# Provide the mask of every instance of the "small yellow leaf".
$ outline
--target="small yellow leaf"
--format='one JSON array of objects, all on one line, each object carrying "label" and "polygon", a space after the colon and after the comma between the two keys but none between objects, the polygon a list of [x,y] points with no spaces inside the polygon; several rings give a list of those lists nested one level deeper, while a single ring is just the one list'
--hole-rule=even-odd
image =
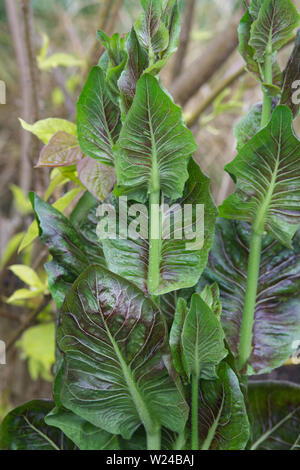
[{"label": "small yellow leaf", "polygon": [[23,265],[13,265],[8,268],[26,284],[32,287],[39,288],[43,288],[44,286],[37,274],[33,269],[27,266]]}]

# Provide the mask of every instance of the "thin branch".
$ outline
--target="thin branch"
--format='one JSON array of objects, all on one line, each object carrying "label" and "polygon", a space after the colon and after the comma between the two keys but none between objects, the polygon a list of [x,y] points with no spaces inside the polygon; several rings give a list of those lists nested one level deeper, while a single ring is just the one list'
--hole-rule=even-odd
[{"label": "thin branch", "polygon": [[25,320],[22,324],[13,334],[9,339],[6,344],[6,352],[7,352],[13,347],[16,342],[27,328],[31,325],[38,316],[45,308],[48,304],[50,300],[50,296],[46,296],[43,301],[40,307],[29,314]]},{"label": "thin branch", "polygon": [[237,30],[240,20],[240,16],[238,13],[234,19],[212,42],[205,50],[203,54],[190,65],[175,81],[171,87],[170,91],[176,103],[183,105],[211,78],[234,51],[235,51],[238,44],[238,37]]},{"label": "thin branch", "polygon": [[224,80],[214,89],[210,95],[201,102],[198,108],[194,111],[192,115],[186,118],[186,123],[188,127],[192,127],[197,121],[201,115],[214,101],[223,91],[245,73],[245,67],[244,65],[234,73]]},{"label": "thin branch", "polygon": [[187,0],[186,4],[185,13],[182,23],[182,27],[180,36],[178,49],[176,54],[173,68],[172,73],[172,78],[175,79],[182,73],[182,71],[190,39],[191,32],[194,15],[195,10],[196,0]]}]

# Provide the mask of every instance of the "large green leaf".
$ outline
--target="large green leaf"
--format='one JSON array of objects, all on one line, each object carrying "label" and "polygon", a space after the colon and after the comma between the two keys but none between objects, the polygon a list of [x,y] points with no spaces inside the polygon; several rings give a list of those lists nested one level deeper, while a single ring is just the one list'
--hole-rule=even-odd
[{"label": "large green leaf", "polygon": [[77,104],[77,114],[78,136],[80,146],[83,153],[105,164],[114,166],[114,160],[112,148],[118,138],[120,130],[120,112],[118,106],[112,102],[110,93],[106,82],[104,72],[97,66],[92,68],[86,83],[82,91]]},{"label": "large green leaf", "polygon": [[[160,282],[155,294],[160,295],[176,290],[195,286],[207,262],[208,254],[212,244],[216,217],[216,209],[209,191],[209,179],[201,171],[197,163],[191,158],[188,168],[190,176],[185,188],[183,198],[177,202],[183,210],[184,204],[192,204],[194,211],[197,204],[204,204],[204,243],[201,249],[187,249],[188,241],[183,234],[183,240],[174,238],[174,226],[171,226],[170,239],[163,239],[161,249],[160,272]],[[117,238],[103,240],[103,248],[108,267],[112,271],[132,281],[143,290],[147,292],[147,280],[149,256],[149,247],[148,240],[140,238],[136,240]]]},{"label": "large green leaf", "polygon": [[75,226],[62,214],[46,202],[33,193],[31,193],[30,197],[39,226],[40,238],[43,243],[48,246],[53,259],[46,263],[45,267],[49,277],[48,280],[51,293],[58,306],[61,306],[68,290],[79,274],[89,265],[96,262],[101,264],[105,264],[101,244],[98,242],[95,231],[96,226],[95,215],[97,201],[91,196],[84,196],[84,200],[81,203],[81,207],[87,202],[87,210],[81,210],[81,217]]},{"label": "large green leaf", "polygon": [[[253,334],[252,351],[249,361],[248,373],[266,373],[277,367],[281,366],[293,353],[293,342],[300,339],[300,233],[298,232],[294,240],[294,249],[285,248],[270,236],[264,237],[263,244]],[[220,219],[217,223],[215,241],[210,254],[208,266],[198,289],[202,290],[204,279],[209,283],[217,282],[219,286],[222,305],[222,323],[228,343],[233,354],[237,357],[240,337],[240,331],[246,286],[249,255],[250,228],[247,224],[234,222]]]},{"label": "large green leaf", "polygon": [[300,430],[299,426],[300,418],[300,386],[284,382],[255,382],[249,383],[248,396],[250,404],[251,440],[251,450],[300,450]]},{"label": "large green leaf", "polygon": [[170,366],[170,355],[165,322],[156,305],[135,286],[122,278],[97,265],[92,265],[75,282],[63,305],[60,324],[58,330],[58,346],[64,357],[65,372],[60,397],[63,406],[95,425],[113,434],[121,434],[125,438],[130,438],[142,422],[149,432],[159,424],[178,432],[184,429],[188,409]]},{"label": "large green leaf", "polygon": [[249,44],[255,49],[257,59],[261,62],[263,62],[268,46],[271,46],[273,52],[278,51],[293,35],[293,30],[297,27],[300,17],[297,12],[296,8],[290,0],[265,0],[260,9],[257,18],[252,25],[251,30],[251,36]]},{"label": "large green leaf", "polygon": [[55,407],[45,418],[45,422],[49,425],[58,428],[75,443],[80,450],[119,450],[119,445],[118,440],[116,436],[105,431],[84,420],[84,419],[70,411],[65,409],[62,407]]},{"label": "large green leaf", "polygon": [[294,118],[298,115],[300,109],[300,105],[299,100],[294,100],[292,95],[296,92],[295,86],[295,82],[299,88],[300,72],[300,30],[299,30],[296,38],[295,45],[287,65],[283,73],[283,82],[282,89],[281,104],[285,104],[290,107],[293,113]]},{"label": "large green leaf", "polygon": [[199,449],[206,450],[244,450],[249,438],[249,424],[243,395],[240,389],[238,379],[234,373],[226,363],[222,363],[219,368],[218,373],[218,379],[211,381],[201,380],[199,388],[199,434],[200,440],[199,445]]},{"label": "large green leaf", "polygon": [[15,409],[8,414],[2,423],[0,429],[0,448],[3,450],[76,450],[75,444],[66,437],[61,431],[54,427],[47,425],[44,420],[45,417],[53,407],[53,402],[45,400],[34,400],[23,405]]},{"label": "large green leaf", "polygon": [[204,301],[198,293],[192,296],[190,309],[186,315],[181,336],[183,359],[187,376],[195,375],[197,377],[202,377],[208,379],[216,378],[216,366],[226,357],[227,352],[224,346],[224,342],[225,336],[219,320],[212,310]]},{"label": "large green leaf", "polygon": [[155,78],[148,74],[144,74],[137,83],[136,94],[132,105],[128,113],[120,135],[119,141],[116,151],[116,160],[117,180],[119,187],[119,194],[126,194],[134,191],[134,199],[143,202],[147,199],[147,194],[154,188],[160,188],[166,197],[175,200],[182,195],[184,184],[188,177],[187,168],[188,159],[197,148],[195,141],[191,132],[182,122],[182,112],[163,91]]},{"label": "large green leaf", "polygon": [[227,218],[247,221],[253,224],[255,232],[261,234],[266,230],[282,243],[287,246],[291,246],[291,241],[300,224],[300,169],[299,165],[300,149],[300,142],[295,136],[292,125],[292,112],[285,106],[278,106],[275,110],[269,124],[252,138],[241,150],[237,157],[225,168],[237,181],[236,191],[223,204],[220,208],[220,215]]}]

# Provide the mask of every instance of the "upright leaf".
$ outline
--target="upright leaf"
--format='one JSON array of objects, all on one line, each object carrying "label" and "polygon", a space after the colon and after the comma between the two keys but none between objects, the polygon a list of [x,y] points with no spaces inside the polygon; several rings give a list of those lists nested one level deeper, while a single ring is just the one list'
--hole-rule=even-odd
[{"label": "upright leaf", "polygon": [[[185,188],[183,198],[177,202],[179,207],[184,208],[184,204],[191,204],[195,212],[197,205],[204,205],[204,238],[202,248],[189,249],[188,244],[192,241],[187,239],[183,232],[182,239],[175,239],[174,232],[174,223],[170,225],[170,238],[162,239],[160,267],[160,282],[156,294],[161,295],[176,290],[195,286],[206,265],[209,251],[213,242],[214,228],[217,212],[209,190],[210,183],[208,178],[202,173],[197,163],[191,158],[188,168],[190,176]],[[149,241],[141,235],[140,238],[132,240],[129,236],[125,239],[120,238],[103,240],[103,248],[108,267],[112,271],[132,281],[147,293],[147,278],[149,258]],[[195,216],[192,229],[196,232]]]},{"label": "upright leaf", "polygon": [[176,307],[173,323],[170,332],[170,347],[172,354],[173,362],[175,367],[180,376],[185,376],[184,365],[183,366],[182,346],[181,337],[184,324],[188,309],[187,308],[187,303],[185,299],[179,298],[177,302]]},{"label": "upright leaf", "polygon": [[188,377],[193,375],[207,379],[211,379],[216,377],[216,366],[226,357],[227,352],[224,346],[224,342],[225,336],[219,320],[208,305],[204,301],[199,294],[193,294],[191,301],[191,305],[185,319],[182,334],[182,346],[185,370]]},{"label": "upright leaf", "polygon": [[87,155],[105,164],[114,166],[114,160],[112,148],[118,138],[120,130],[120,112],[118,107],[112,102],[105,79],[104,73],[99,66],[92,68],[86,83],[83,89],[77,104],[77,119],[79,143],[82,151]]},{"label": "upright leaf", "polygon": [[137,82],[141,76],[148,65],[148,58],[147,54],[145,50],[140,44],[134,28],[133,27],[131,31],[128,35],[126,46],[128,54],[127,64],[119,79],[118,84],[120,90],[124,101],[126,110],[130,109],[136,90],[136,86]]},{"label": "upright leaf", "polygon": [[260,9],[257,18],[252,25],[251,30],[251,35],[249,44],[255,49],[256,57],[260,62],[263,62],[268,46],[271,46],[273,52],[278,51],[293,35],[293,31],[298,25],[300,16],[298,14],[296,8],[290,0],[264,0]]},{"label": "upright leaf", "polygon": [[234,373],[226,363],[222,363],[218,370],[218,379],[211,381],[201,380],[199,390],[199,434],[200,440],[199,445],[199,449],[206,450],[244,450],[249,438],[249,423],[243,395],[240,389],[238,379]]},{"label": "upright leaf", "polygon": [[[252,353],[249,359],[248,373],[268,373],[273,369],[282,365],[293,353],[293,342],[300,338],[300,233],[298,232],[294,241],[294,249],[285,248],[270,236],[264,236],[253,332]],[[249,251],[250,229],[248,225],[220,219],[217,223],[215,241],[210,254],[208,266],[197,290],[201,291],[203,287],[203,282],[218,282],[222,307],[222,314],[221,319],[227,341],[233,354],[237,357],[240,337],[240,331],[246,286]]]},{"label": "upright leaf", "polygon": [[134,190],[134,198],[141,202],[145,201],[148,193],[154,184],[160,187],[166,197],[174,200],[182,195],[184,184],[188,177],[187,168],[188,159],[197,148],[192,134],[182,122],[182,112],[163,91],[155,78],[148,74],[144,74],[138,82],[136,93],[132,106],[128,113],[120,135],[116,157],[117,182],[120,187],[119,194],[129,194]]},{"label": "upright leaf", "polygon": [[18,407],[8,414],[2,423],[0,429],[0,448],[3,450],[75,450],[76,446],[58,429],[48,425],[43,420],[53,407],[53,402],[45,400],[34,400]]},{"label": "upright leaf", "polygon": [[154,60],[156,54],[168,48],[169,38],[168,30],[163,21],[162,15],[163,13],[161,0],[141,0],[143,11],[135,25],[135,30],[141,43],[149,52],[150,60]]},{"label": "upright leaf", "polygon": [[251,439],[251,450],[300,450],[300,433],[299,429],[300,409],[300,386],[284,382],[250,382],[248,392],[250,407]]},{"label": "upright leaf", "polygon": [[48,274],[49,287],[52,295],[58,306],[61,306],[67,292],[72,284],[80,273],[90,264],[94,262],[105,263],[102,250],[100,243],[95,240],[96,236],[93,240],[87,240],[72,224],[64,215],[33,193],[31,193],[31,200],[36,216],[38,223],[41,241],[49,247],[50,254],[52,255],[52,260],[46,263],[45,268]]},{"label": "upright leaf", "polygon": [[223,217],[247,221],[253,224],[253,229],[261,235],[266,230],[284,245],[291,246],[291,241],[300,224],[300,170],[299,166],[300,148],[300,142],[295,136],[292,125],[292,112],[285,106],[278,106],[275,110],[269,124],[257,134],[243,147],[238,155],[225,169],[237,180],[236,192],[228,198],[220,208],[220,215]]},{"label": "upright leaf", "polygon": [[281,103],[289,106],[293,113],[294,118],[298,115],[300,108],[300,104],[293,100],[293,95],[295,92],[295,82],[299,87],[300,73],[300,31],[299,29],[296,39],[295,43],[294,48],[290,57],[287,65],[283,73],[283,81],[282,90]]},{"label": "upright leaf", "polygon": [[170,364],[166,328],[163,318],[155,304],[131,283],[99,266],[90,267],[77,279],[67,297],[62,309],[61,321],[58,330],[58,346],[64,357],[65,371],[60,397],[63,406],[95,425],[114,434],[121,434],[125,438],[130,438],[142,422],[151,433],[151,427],[160,424],[172,430],[180,432],[184,428],[187,417],[187,405],[173,378],[169,374]]}]

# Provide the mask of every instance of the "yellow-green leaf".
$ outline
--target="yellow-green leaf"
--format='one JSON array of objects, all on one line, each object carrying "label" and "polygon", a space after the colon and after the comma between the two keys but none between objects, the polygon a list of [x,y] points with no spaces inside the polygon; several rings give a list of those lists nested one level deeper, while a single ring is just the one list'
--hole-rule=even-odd
[{"label": "yellow-green leaf", "polygon": [[49,118],[37,121],[33,124],[30,124],[24,121],[23,119],[19,118],[21,124],[24,129],[32,133],[37,137],[44,143],[47,144],[51,138],[56,132],[60,131],[64,131],[72,135],[77,136],[77,128],[75,124],[71,122],[64,119],[58,118]]}]

